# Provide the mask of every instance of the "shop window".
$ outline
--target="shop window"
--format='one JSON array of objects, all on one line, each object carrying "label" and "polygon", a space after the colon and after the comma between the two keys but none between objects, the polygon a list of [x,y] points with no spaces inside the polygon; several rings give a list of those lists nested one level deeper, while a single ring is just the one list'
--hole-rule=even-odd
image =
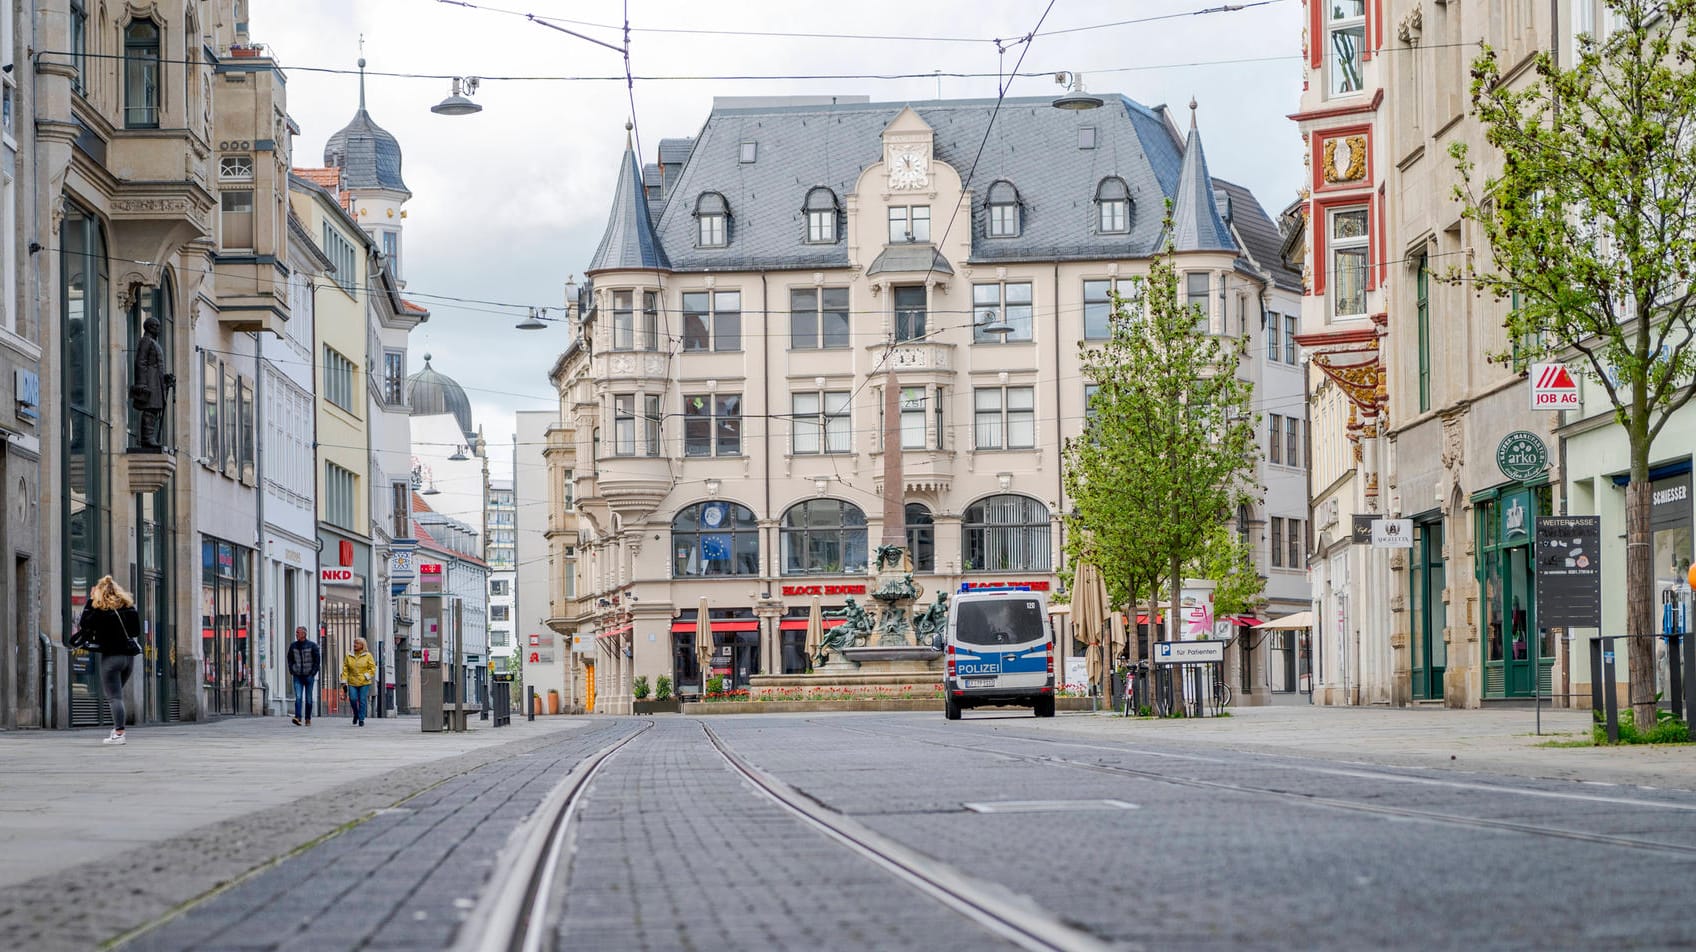
[{"label": "shop window", "polygon": [[1005,494],[988,497],[967,507],[962,519],[962,568],[966,571],[1048,571],[1051,565],[1050,539],[1051,529],[1048,509],[1036,499],[1018,495]]},{"label": "shop window", "polygon": [[784,513],[779,531],[783,575],[858,575],[865,573],[867,558],[867,527],[864,512],[852,503],[831,499],[813,499],[797,504]]}]

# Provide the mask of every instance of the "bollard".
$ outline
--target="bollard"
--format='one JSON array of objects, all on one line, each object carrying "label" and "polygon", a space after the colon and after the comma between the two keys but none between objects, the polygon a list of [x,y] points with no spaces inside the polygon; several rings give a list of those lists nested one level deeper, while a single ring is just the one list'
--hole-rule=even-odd
[{"label": "bollard", "polygon": [[1606,735],[1611,743],[1618,743],[1619,733],[1614,641],[1611,637],[1602,655],[1602,669],[1605,680],[1603,687],[1605,702],[1606,724]]},{"label": "bollard", "polygon": [[1684,706],[1685,687],[1682,666],[1682,645],[1690,637],[1682,632],[1667,635],[1667,655],[1669,675],[1669,682],[1667,695],[1669,702],[1669,710],[1676,718]]},{"label": "bollard", "polygon": [[526,712],[528,721],[534,721],[536,712],[536,698],[534,686],[526,686],[527,696]]},{"label": "bollard", "polygon": [[1601,680],[1602,656],[1601,636],[1593,636],[1590,640],[1591,699],[1593,712],[1603,710],[1602,684]]}]

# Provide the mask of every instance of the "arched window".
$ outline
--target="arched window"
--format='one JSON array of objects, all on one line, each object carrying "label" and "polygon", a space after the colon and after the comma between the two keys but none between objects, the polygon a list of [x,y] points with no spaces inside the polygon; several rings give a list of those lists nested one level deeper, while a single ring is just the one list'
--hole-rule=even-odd
[{"label": "arched window", "polygon": [[804,205],[804,212],[807,228],[806,242],[816,244],[831,244],[837,241],[837,227],[840,208],[836,195],[831,189],[822,186],[811,189],[807,194]]},{"label": "arched window", "polygon": [[1007,180],[998,180],[989,187],[986,200],[987,230],[988,237],[1017,237],[1021,230],[1021,202],[1016,188]]},{"label": "arched window", "polygon": [[906,543],[916,572],[935,572],[935,535],[933,515],[927,507],[918,503],[908,503],[905,507]]},{"label": "arched window", "polygon": [[963,536],[963,568],[967,571],[1048,571],[1051,565],[1049,512],[1038,500],[1019,495],[1005,494],[987,497],[966,508],[962,522]]},{"label": "arched window", "polygon": [[759,575],[759,543],[757,522],[751,510],[736,503],[712,501],[688,506],[679,511],[672,524],[673,578],[718,576]]},{"label": "arched window", "polygon": [[866,519],[862,510],[852,504],[832,499],[812,499],[793,506],[783,516],[780,534],[783,575],[823,575],[864,574],[867,562],[867,536]]},{"label": "arched window", "polygon": [[729,246],[728,226],[731,215],[727,202],[722,194],[710,191],[702,193],[698,199],[695,212],[698,224],[698,246],[705,248],[720,248]]},{"label": "arched window", "polygon": [[1128,188],[1123,180],[1115,176],[1109,176],[1100,182],[1096,191],[1095,200],[1098,212],[1098,232],[1104,234],[1128,234],[1130,222],[1130,198]]},{"label": "arched window", "polygon": [[149,19],[131,21],[125,31],[124,68],[124,115],[126,128],[155,128],[159,126],[160,32],[158,25]]}]

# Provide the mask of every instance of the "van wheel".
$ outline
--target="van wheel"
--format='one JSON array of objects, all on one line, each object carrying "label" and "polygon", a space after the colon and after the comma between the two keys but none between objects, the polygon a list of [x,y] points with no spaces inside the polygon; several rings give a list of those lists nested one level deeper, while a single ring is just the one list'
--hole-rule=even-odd
[{"label": "van wheel", "polygon": [[1056,706],[1054,697],[1044,697],[1037,700],[1034,705],[1034,713],[1036,717],[1043,718],[1051,717],[1055,716]]},{"label": "van wheel", "polygon": [[945,699],[945,719],[950,720],[957,720],[961,719],[962,710],[960,705],[955,699],[950,697]]}]

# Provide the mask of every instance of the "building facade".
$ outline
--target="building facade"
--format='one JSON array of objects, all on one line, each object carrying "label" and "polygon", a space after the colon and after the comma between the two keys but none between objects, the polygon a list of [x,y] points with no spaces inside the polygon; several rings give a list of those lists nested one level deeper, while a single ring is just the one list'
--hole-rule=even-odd
[{"label": "building facade", "polygon": [[[1278,242],[1269,242],[1258,264],[1225,219],[1256,217],[1273,236],[1277,231],[1253,197],[1211,178],[1192,110],[1186,134],[1168,113],[1113,96],[1095,112],[1060,112],[1043,100],[1009,100],[986,138],[993,101],[881,104],[837,99],[720,102],[694,140],[665,140],[647,177],[628,147],[574,340],[555,371],[575,438],[574,501],[581,534],[578,563],[593,649],[595,711],[627,711],[633,676],[669,677],[689,694],[715,674],[738,686],[754,674],[802,671],[805,615],[814,594],[830,609],[866,594],[868,543],[882,532],[883,494],[898,493],[917,578],[930,593],[969,585],[1055,587],[1062,550],[1061,440],[1081,432],[1091,384],[1080,375],[1079,342],[1105,337],[1111,292],[1128,288],[1170,238],[1188,299],[1204,308],[1207,333],[1258,338],[1277,292]],[[883,389],[897,386],[899,448],[881,446]],[[715,642],[706,671],[696,663],[692,636],[701,610],[708,611]],[[1240,520],[1268,564],[1265,512],[1258,506]],[[883,486],[883,453],[901,452],[904,486]],[[1306,520],[1300,490],[1276,504],[1280,519]],[[1277,597],[1301,602],[1298,573]],[[982,327],[1004,319],[1012,331],[1001,336]],[[1166,201],[1175,203],[1172,229],[1163,225]],[[1303,418],[1299,398],[1285,412]]]},{"label": "building facade", "polygon": [[[485,557],[489,567],[489,589],[487,594],[490,666],[496,673],[505,673],[508,661],[515,650],[517,565],[516,542],[518,507],[514,480],[490,478],[487,517],[488,535],[485,541]],[[542,508],[538,506],[531,510],[540,518]]]},{"label": "building facade", "polygon": [[1310,422],[1310,534],[1305,551],[1313,599],[1309,628],[1297,632],[1309,642],[1314,699],[1327,704],[1386,703],[1395,692],[1390,623],[1390,553],[1355,544],[1352,527],[1356,519],[1382,518],[1387,512],[1380,490],[1387,459],[1386,329],[1389,321],[1386,284],[1391,278],[1383,260],[1388,217],[1390,160],[1382,129],[1386,112],[1385,57],[1375,54],[1382,48],[1386,15],[1382,4],[1363,1],[1337,4],[1308,3],[1301,110],[1294,116],[1304,141],[1309,179],[1303,186],[1292,256],[1302,265],[1304,294],[1298,342],[1306,362]]},{"label": "building facade", "polygon": [[[46,549],[34,578],[53,580],[38,602],[37,632],[67,631],[95,579],[109,573],[136,593],[144,622],[142,668],[131,684],[133,709],[142,720],[190,719],[255,709],[265,690],[255,677],[253,573],[261,533],[255,460],[257,337],[279,335],[288,318],[286,220],[280,212],[292,132],[278,68],[246,34],[245,4],[235,0],[177,8],[96,6],[68,1],[36,4],[30,48],[64,52],[34,57],[32,110],[38,168],[37,207],[50,226],[31,240],[51,251],[38,257],[42,360],[55,382],[40,395],[43,418],[63,421],[60,435],[42,444],[39,525]],[[94,724],[106,717],[88,655],[72,654],[65,668],[42,672],[50,694],[38,706],[53,724]],[[168,388],[145,418],[132,401],[136,356],[155,348]]]},{"label": "building facade", "polygon": [[15,67],[32,62],[30,54],[51,27],[38,19],[37,2],[26,0],[0,9],[0,93],[4,101],[0,116],[0,401],[0,482],[10,503],[0,510],[0,618],[5,619],[0,662],[0,727],[42,727],[54,722],[61,655],[47,633],[57,630],[46,622],[59,620],[61,593],[51,572],[53,564],[39,500],[62,492],[50,479],[56,434],[42,416],[42,381],[57,379],[55,365],[42,363],[44,336],[60,328],[59,316],[51,308],[58,295],[46,293],[56,278],[50,255],[19,253],[37,243],[54,218],[57,196],[40,163],[20,163],[20,157],[37,155],[36,112],[23,106],[36,101],[41,70]]}]

